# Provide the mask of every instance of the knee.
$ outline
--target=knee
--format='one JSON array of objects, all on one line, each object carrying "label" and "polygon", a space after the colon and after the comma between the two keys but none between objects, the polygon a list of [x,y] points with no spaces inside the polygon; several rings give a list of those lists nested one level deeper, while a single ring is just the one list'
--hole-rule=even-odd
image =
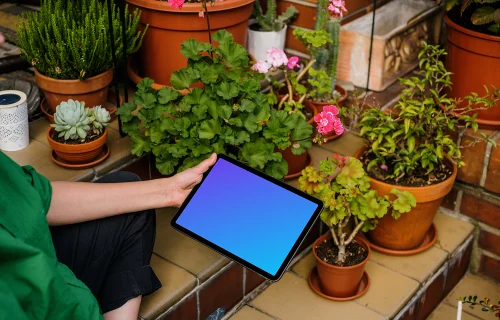
[{"label": "knee", "polygon": [[117,171],[108,174],[104,176],[96,181],[98,183],[115,183],[128,182],[132,182],[141,181],[142,179],[137,175],[133,173],[124,171]]}]

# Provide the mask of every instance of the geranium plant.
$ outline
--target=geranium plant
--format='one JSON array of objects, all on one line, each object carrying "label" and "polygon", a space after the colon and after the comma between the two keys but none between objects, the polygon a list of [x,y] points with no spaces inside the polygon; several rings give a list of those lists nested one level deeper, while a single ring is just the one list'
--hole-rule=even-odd
[{"label": "geranium plant", "polygon": [[[396,199],[392,200],[387,197],[380,197],[375,190],[370,190],[370,180],[364,170],[361,162],[356,158],[334,154],[332,158],[320,161],[319,170],[311,166],[302,171],[302,175],[299,179],[299,189],[323,201],[324,208],[320,216],[321,220],[329,227],[334,244],[338,249],[336,260],[337,265],[343,266],[347,256],[346,247],[352,242],[359,231],[365,232],[374,229],[380,219],[390,211],[392,216],[397,219],[403,213],[409,212],[416,204],[414,196],[406,191],[401,192],[396,189],[391,190]],[[354,229],[350,233],[347,228],[350,222],[354,222]]]},{"label": "geranium plant", "polygon": [[[446,180],[452,173],[443,163],[444,159],[448,158],[461,166],[465,165],[461,158],[460,148],[448,134],[448,130],[464,130],[470,127],[475,133],[478,128],[475,112],[493,107],[500,98],[500,92],[495,88],[491,91],[486,88],[487,93],[483,96],[473,93],[463,99],[456,100],[446,96],[445,89],[451,88],[450,73],[445,68],[441,58],[446,52],[438,47],[424,43],[423,50],[419,53],[420,65],[419,76],[399,80],[404,88],[393,111],[388,113],[376,108],[365,110],[359,125],[361,136],[365,138],[368,149],[365,155],[366,167],[370,175],[378,180],[385,180],[392,184],[408,186],[423,186],[440,182]],[[481,132],[482,139],[495,143]]]},{"label": "geranium plant", "polygon": [[462,25],[472,29],[479,29],[496,35],[500,34],[500,0],[446,0],[446,10],[450,10],[460,5],[460,18]]}]

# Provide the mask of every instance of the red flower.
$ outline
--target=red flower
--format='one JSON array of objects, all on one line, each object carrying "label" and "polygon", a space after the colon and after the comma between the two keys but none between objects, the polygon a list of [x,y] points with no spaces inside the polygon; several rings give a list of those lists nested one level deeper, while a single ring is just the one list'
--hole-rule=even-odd
[{"label": "red flower", "polygon": [[171,7],[175,9],[177,8],[182,9],[182,7],[185,1],[183,0],[168,0],[168,2],[171,6]]}]

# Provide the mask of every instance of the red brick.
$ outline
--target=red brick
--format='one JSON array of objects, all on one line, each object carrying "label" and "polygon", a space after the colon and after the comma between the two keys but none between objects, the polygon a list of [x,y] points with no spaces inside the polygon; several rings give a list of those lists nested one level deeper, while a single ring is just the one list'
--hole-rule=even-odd
[{"label": "red brick", "polygon": [[473,243],[474,242],[470,242],[470,243],[463,253],[461,258],[457,259],[451,258],[449,262],[446,279],[446,283],[445,288],[443,293],[443,297],[447,295],[456,285],[464,275],[468,268],[472,251]]},{"label": "red brick", "polygon": [[480,273],[495,280],[496,281],[500,282],[500,260],[495,259],[488,256],[482,255],[479,270]]},{"label": "red brick", "polygon": [[489,163],[487,176],[485,184],[485,189],[500,194],[500,137],[496,141],[497,147],[493,147],[491,154]]},{"label": "red brick", "polygon": [[443,294],[445,286],[446,276],[444,272],[443,272],[433,280],[433,281],[427,288],[423,295],[420,299],[418,311],[418,315],[417,320],[423,320],[427,318],[437,306],[440,302],[444,296]]},{"label": "red brick", "polygon": [[[461,144],[462,158],[466,165],[463,167],[459,168],[457,179],[475,185],[479,185],[483,171],[484,163],[484,158],[486,150],[487,143],[483,141],[477,142],[475,145],[469,146],[471,143],[475,143],[478,139],[474,134],[469,132],[463,136]],[[490,135],[494,133],[493,131],[484,130],[480,130],[477,132],[481,132],[487,135]]]},{"label": "red brick", "polygon": [[444,198],[441,204],[441,206],[445,208],[450,210],[454,210],[455,208],[455,202],[457,198],[458,193],[458,189],[454,188],[444,197]]},{"label": "red brick", "polygon": [[477,196],[464,192],[462,199],[460,212],[469,216],[475,219],[485,223],[493,227],[500,229],[500,205],[499,201],[485,195],[482,195],[481,198]]},{"label": "red brick", "polygon": [[500,236],[488,232],[484,230],[480,230],[480,235],[478,241],[479,246],[483,249],[500,256]]}]

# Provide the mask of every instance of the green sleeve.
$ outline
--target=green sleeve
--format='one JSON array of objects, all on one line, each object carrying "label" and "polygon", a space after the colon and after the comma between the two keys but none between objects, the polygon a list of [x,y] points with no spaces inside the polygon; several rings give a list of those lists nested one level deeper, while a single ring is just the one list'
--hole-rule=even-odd
[{"label": "green sleeve", "polygon": [[28,320],[28,319],[21,306],[15,296],[13,290],[0,278],[0,310],[4,311],[0,313],[0,320],[9,320],[13,319],[24,320]]},{"label": "green sleeve", "polygon": [[52,187],[50,181],[45,177],[41,175],[31,166],[23,166],[22,168],[25,173],[26,178],[29,182],[39,194],[42,201],[43,206],[46,213],[48,212],[50,206],[52,195]]},{"label": "green sleeve", "polygon": [[[2,313],[10,315],[16,319],[25,317],[29,319],[91,319],[102,319],[98,304],[95,299],[82,301],[79,297],[56,270],[57,261],[51,259],[41,251],[16,238],[0,225],[0,273],[3,285],[8,287],[11,294],[8,299],[17,303],[0,302],[1,309],[7,311]],[[24,311],[18,318],[19,307]]]}]

